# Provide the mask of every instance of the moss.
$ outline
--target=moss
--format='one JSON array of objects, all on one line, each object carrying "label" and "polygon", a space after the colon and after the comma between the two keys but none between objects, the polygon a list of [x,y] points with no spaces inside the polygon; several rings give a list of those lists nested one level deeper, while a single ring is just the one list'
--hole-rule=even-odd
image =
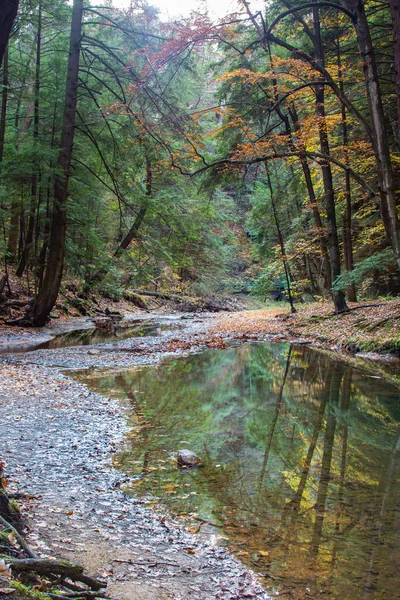
[{"label": "moss", "polygon": [[12,511],[16,513],[21,514],[21,510],[19,505],[15,500],[11,499],[10,501],[9,499],[9,506]]},{"label": "moss", "polygon": [[29,599],[30,600],[50,600],[50,596],[44,593],[33,590],[26,586],[20,582],[14,580],[10,580],[10,586],[15,588],[16,592],[20,597]]}]

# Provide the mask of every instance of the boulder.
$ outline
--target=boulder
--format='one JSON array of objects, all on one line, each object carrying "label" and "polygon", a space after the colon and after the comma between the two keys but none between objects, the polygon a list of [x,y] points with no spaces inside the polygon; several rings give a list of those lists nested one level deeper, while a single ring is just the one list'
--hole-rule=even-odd
[{"label": "boulder", "polygon": [[201,459],[193,452],[187,449],[182,449],[177,452],[177,462],[179,466],[184,467],[195,467],[201,465]]}]

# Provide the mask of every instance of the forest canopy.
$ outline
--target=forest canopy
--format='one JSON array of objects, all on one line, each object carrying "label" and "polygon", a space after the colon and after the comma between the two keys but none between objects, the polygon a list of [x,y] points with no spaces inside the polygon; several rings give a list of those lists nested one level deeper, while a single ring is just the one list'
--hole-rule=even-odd
[{"label": "forest canopy", "polygon": [[237,10],[216,22],[203,9],[179,20],[164,20],[149,2],[133,2],[127,10],[78,0],[6,0],[0,22],[1,95],[0,138],[1,293],[6,293],[10,271],[27,282],[33,298],[24,320],[43,326],[64,287],[77,282],[82,297],[101,292],[117,298],[127,289],[167,290],[184,295],[243,292],[269,297],[272,290],[288,296],[294,311],[293,300],[332,298],[336,312],[347,311],[347,304],[362,296],[399,293],[400,243],[398,212],[400,129],[400,1],[354,0],[327,1],[273,0],[265,3],[263,10],[254,10],[248,0],[238,0]]}]

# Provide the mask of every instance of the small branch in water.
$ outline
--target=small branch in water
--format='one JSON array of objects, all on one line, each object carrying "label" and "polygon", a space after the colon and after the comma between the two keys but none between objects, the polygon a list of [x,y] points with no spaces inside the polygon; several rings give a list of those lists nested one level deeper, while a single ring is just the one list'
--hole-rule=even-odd
[{"label": "small branch in water", "polygon": [[192,516],[190,517],[197,521],[198,521],[202,524],[206,524],[216,528],[222,528],[225,526],[223,525],[219,525],[212,522],[208,521],[196,516]]},{"label": "small branch in water", "polygon": [[123,559],[113,559],[112,562],[128,564],[133,565],[141,565],[149,567],[156,567],[160,565],[165,565],[179,568],[180,564],[163,561],[150,562],[142,561],[134,561],[130,559],[125,560]]}]

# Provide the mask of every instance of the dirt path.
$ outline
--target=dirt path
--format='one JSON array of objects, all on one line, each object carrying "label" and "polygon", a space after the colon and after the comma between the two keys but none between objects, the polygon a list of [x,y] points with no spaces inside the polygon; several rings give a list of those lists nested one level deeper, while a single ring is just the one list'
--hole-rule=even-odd
[{"label": "dirt path", "polygon": [[[143,500],[131,498],[123,493],[124,475],[112,468],[110,457],[122,444],[125,431],[124,407],[115,401],[90,392],[86,388],[60,372],[59,365],[69,368],[120,364],[157,360],[164,354],[160,351],[146,356],[122,349],[130,342],[121,342],[118,348],[107,346],[59,349],[3,357],[0,373],[0,434],[11,487],[35,497],[24,504],[30,528],[29,541],[40,553],[79,562],[92,574],[104,577],[108,584],[108,591],[113,598],[122,600],[175,598],[212,599],[267,598],[271,597],[242,564],[221,547],[205,543],[197,536],[185,532],[182,527],[161,513],[153,511]],[[160,343],[170,343],[176,333],[166,332]],[[138,340],[137,344],[152,344],[151,340]],[[202,328],[205,320],[200,319],[195,327]],[[187,327],[195,334],[193,323]]]}]

